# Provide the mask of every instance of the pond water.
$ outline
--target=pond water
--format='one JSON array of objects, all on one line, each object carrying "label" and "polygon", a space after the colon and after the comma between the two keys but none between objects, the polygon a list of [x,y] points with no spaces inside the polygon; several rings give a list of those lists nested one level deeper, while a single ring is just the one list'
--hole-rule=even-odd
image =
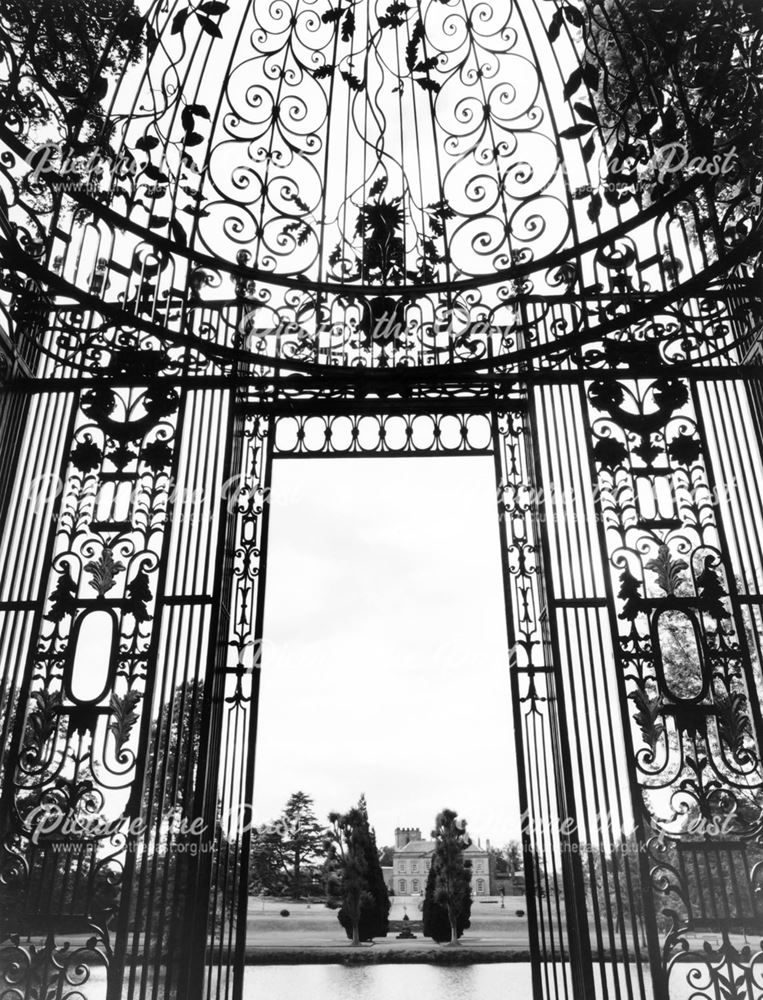
[{"label": "pond water", "polygon": [[[532,1000],[530,963],[497,963],[452,967],[419,964],[345,966],[341,965],[300,965],[246,966],[244,979],[244,1000]],[[626,982],[624,970],[597,966],[594,1000],[621,1000],[644,997],[653,1000],[646,968],[641,983],[632,972],[631,985]],[[705,970],[688,963],[674,968],[669,987],[670,1000],[692,1000],[700,995],[716,995]],[[106,976],[104,968],[94,968],[81,992],[74,991],[85,1000],[106,1000]],[[139,974],[130,997],[164,996],[162,975],[142,981]],[[553,967],[548,966],[547,995],[562,997],[571,995],[571,991],[555,980]],[[757,983],[753,993],[744,992],[744,1000],[763,1000]],[[228,996],[223,989],[219,996]]]},{"label": "pond water", "polygon": [[[246,967],[244,1000],[382,1000],[532,1000],[530,965],[526,963],[498,963],[449,968],[423,964],[346,966],[338,965],[314,965]],[[641,984],[634,976],[629,988],[622,969],[598,968],[596,972],[596,1000],[624,1000],[628,997],[652,996],[647,974]],[[670,1000],[689,1000],[699,994],[691,987],[691,965],[685,965],[678,976],[670,978]],[[551,980],[548,985],[551,995],[568,996],[560,983],[557,992]],[[703,980],[701,970],[695,969],[695,985]],[[763,995],[754,994],[758,1000],[763,1000]]]},{"label": "pond water", "polygon": [[450,968],[426,965],[371,965],[352,967],[337,965],[265,966],[247,968],[245,980],[245,1000],[353,1000],[500,1000],[529,998],[531,994],[530,965],[523,963],[501,963]]}]

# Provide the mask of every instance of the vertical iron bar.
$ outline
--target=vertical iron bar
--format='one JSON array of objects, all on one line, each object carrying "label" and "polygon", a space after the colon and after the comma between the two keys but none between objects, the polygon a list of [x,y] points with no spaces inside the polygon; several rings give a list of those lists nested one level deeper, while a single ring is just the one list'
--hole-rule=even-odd
[{"label": "vertical iron bar", "polygon": [[[224,504],[220,503],[218,515],[217,550],[215,565],[213,594],[216,598],[212,607],[200,729],[203,735],[194,792],[193,818],[200,818],[202,826],[196,856],[189,868],[188,889],[188,911],[186,916],[184,940],[188,943],[189,959],[181,968],[178,979],[178,995],[189,1000],[202,1000],[206,978],[208,912],[212,873],[212,848],[214,841],[219,769],[221,717],[223,709],[225,678],[224,668],[227,651],[227,625],[230,573],[226,572],[233,521]],[[238,415],[233,399],[236,390],[235,381],[229,390],[230,400],[225,430],[224,478],[239,465],[242,446]]]},{"label": "vertical iron bar", "polygon": [[[268,435],[266,447],[263,481],[265,492],[265,501],[263,509],[257,596],[253,625],[254,655],[249,725],[247,736],[245,782],[245,794],[252,797],[252,807],[246,814],[250,820],[253,812],[254,784],[259,711],[262,641],[264,629],[264,613],[268,555],[268,543],[272,493],[271,488],[275,437],[277,422],[276,417],[268,416]],[[235,955],[233,1000],[243,1000],[247,935],[248,904],[249,898],[248,869],[251,851],[251,821],[245,826],[241,851],[241,876],[239,888],[237,932]]]},{"label": "vertical iron bar", "polygon": [[[523,735],[524,730],[522,717],[516,659],[513,652],[516,642],[514,619],[515,612],[511,594],[511,577],[508,560],[508,537],[505,518],[500,514],[500,495],[498,495],[498,523],[509,660],[509,672],[520,813],[523,818],[530,813],[525,765],[526,756]],[[527,871],[528,860],[535,861],[527,825],[523,821],[521,829],[521,837],[525,883],[525,896],[527,908],[533,996],[539,999],[543,994],[541,975],[541,953],[533,874]],[[494,469],[497,494],[501,489],[503,478],[501,455],[502,442],[498,430],[498,412],[496,408],[491,415]]]},{"label": "vertical iron bar", "polygon": [[[569,763],[570,743],[567,722],[566,694],[561,678],[557,677],[561,657],[557,623],[548,615],[549,636],[554,666],[554,692],[559,708],[551,714],[552,723],[559,729],[555,744],[558,748],[559,758],[556,778],[573,831],[567,834],[569,850],[562,850],[562,871],[565,889],[565,905],[572,957],[573,980],[576,998],[589,1000],[596,995],[595,990],[584,884],[582,875],[574,785]],[[533,472],[533,481],[535,488],[543,482],[538,445],[538,417],[534,391],[528,392],[528,422],[529,432],[527,441],[529,465]],[[551,561],[547,533],[541,528],[538,532],[541,550],[541,563],[543,584],[548,596],[547,607],[554,603],[553,582],[550,571]]]}]

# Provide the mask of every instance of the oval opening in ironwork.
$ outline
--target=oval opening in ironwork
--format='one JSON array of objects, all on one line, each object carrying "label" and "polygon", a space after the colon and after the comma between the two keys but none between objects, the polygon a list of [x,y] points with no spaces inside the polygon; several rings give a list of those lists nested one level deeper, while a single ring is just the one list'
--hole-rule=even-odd
[{"label": "oval opening in ironwork", "polygon": [[660,612],[657,623],[657,639],[661,656],[665,688],[672,698],[679,701],[692,700],[700,696],[704,687],[702,660],[695,624],[685,612],[673,609]]},{"label": "oval opening in ironwork", "polygon": [[112,615],[102,609],[88,612],[80,622],[72,662],[70,681],[70,693],[75,702],[95,703],[103,698],[108,688],[114,629],[114,621]]}]

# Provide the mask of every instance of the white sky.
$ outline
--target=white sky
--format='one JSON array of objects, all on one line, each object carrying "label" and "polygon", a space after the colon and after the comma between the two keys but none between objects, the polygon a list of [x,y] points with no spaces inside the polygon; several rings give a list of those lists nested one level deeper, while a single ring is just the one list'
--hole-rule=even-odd
[{"label": "white sky", "polygon": [[393,843],[395,826],[419,827],[426,838],[438,811],[447,805],[467,819],[472,836],[499,845],[518,834],[519,827],[493,461],[482,457],[275,460],[273,481],[259,726],[254,803],[257,823],[277,818],[291,792],[301,789],[314,797],[319,820],[332,810],[346,810],[364,791],[379,844]]}]

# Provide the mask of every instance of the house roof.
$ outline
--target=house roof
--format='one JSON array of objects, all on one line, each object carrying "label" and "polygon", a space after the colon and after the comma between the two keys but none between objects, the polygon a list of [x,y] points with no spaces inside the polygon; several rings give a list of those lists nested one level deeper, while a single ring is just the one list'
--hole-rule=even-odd
[{"label": "house roof", "polygon": [[411,841],[402,848],[395,851],[395,853],[420,854],[426,854],[434,852],[435,842],[432,840],[421,840],[417,841]]},{"label": "house roof", "polygon": [[[434,851],[435,845],[435,840],[421,840],[419,841],[411,841],[401,848],[395,850],[395,854],[430,854]],[[465,849],[464,853],[471,856],[478,855],[487,855],[486,849],[478,846],[473,843]]]},{"label": "house roof", "polygon": [[487,849],[480,846],[476,844],[472,843],[464,852],[466,854],[472,854],[487,855]]}]

